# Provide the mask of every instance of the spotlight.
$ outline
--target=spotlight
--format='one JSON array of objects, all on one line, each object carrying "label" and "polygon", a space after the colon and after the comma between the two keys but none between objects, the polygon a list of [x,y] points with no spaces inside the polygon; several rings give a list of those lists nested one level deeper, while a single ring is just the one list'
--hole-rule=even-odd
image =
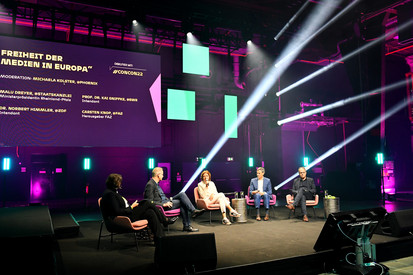
[{"label": "spotlight", "polygon": [[90,158],[84,158],[83,161],[83,170],[87,171],[91,169],[91,162]]},{"label": "spotlight", "polygon": [[155,165],[155,159],[153,158],[149,158],[148,161],[148,169],[150,170],[154,169]]},{"label": "spotlight", "polygon": [[187,31],[186,39],[187,37],[187,41],[186,43],[188,44],[202,46],[201,42],[200,42],[194,34],[193,32],[189,31],[188,33]]},{"label": "spotlight", "polygon": [[3,158],[2,170],[5,171],[9,171],[11,168],[11,159],[8,157],[4,157],[6,158]]},{"label": "spotlight", "polygon": [[133,20],[132,22],[133,26],[137,26],[138,24],[137,20]]},{"label": "spotlight", "polygon": [[308,166],[309,162],[309,158],[308,157],[304,157],[303,160],[303,164],[304,166]]},{"label": "spotlight", "polygon": [[204,169],[206,168],[206,164],[207,164],[205,160],[205,158],[201,157],[197,157],[196,160],[197,158],[198,167],[202,167],[200,168]]},{"label": "spotlight", "polygon": [[377,153],[376,158],[375,157],[377,164],[381,165],[385,162],[384,161],[383,153]]},{"label": "spotlight", "polygon": [[247,42],[248,45],[252,44],[252,42],[253,41],[249,40]]},{"label": "spotlight", "polygon": [[254,167],[254,158],[253,157],[249,157],[248,160],[248,167],[251,167],[249,168]]}]

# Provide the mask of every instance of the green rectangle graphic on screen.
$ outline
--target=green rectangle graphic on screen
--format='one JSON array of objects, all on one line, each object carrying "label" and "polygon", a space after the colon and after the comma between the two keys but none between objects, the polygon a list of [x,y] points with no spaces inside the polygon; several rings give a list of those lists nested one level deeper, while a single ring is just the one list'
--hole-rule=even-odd
[{"label": "green rectangle graphic on screen", "polygon": [[224,99],[225,121],[225,132],[228,134],[229,138],[237,138],[237,127],[235,127],[233,131],[231,133],[227,133],[230,129],[232,124],[237,122],[237,96],[225,95]]},{"label": "green rectangle graphic on screen", "polygon": [[167,118],[169,119],[184,120],[195,121],[195,92],[193,91],[182,90],[172,89],[167,89]]},{"label": "green rectangle graphic on screen", "polygon": [[209,76],[209,48],[207,47],[183,43],[183,73],[187,73],[200,75]]}]

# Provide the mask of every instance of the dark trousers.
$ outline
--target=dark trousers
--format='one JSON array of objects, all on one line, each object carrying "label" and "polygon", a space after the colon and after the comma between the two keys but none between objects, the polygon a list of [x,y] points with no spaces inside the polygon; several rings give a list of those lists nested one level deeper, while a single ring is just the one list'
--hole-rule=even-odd
[{"label": "dark trousers", "polygon": [[294,202],[293,204],[296,208],[299,204],[304,215],[307,215],[306,202],[307,199],[312,200],[314,199],[314,195],[311,192],[307,191],[306,192],[304,188],[299,188],[299,189],[296,194],[295,192]]},{"label": "dark trousers", "polygon": [[[191,224],[189,213],[190,212],[194,212],[195,208],[190,200],[184,192],[180,192],[172,198],[172,201],[173,205],[171,209],[175,209],[180,208],[180,213],[182,218],[182,222],[184,226],[190,226]],[[165,208],[166,211],[169,208]]]},{"label": "dark trousers", "polygon": [[139,205],[132,210],[132,214],[130,218],[133,222],[139,220],[144,219],[148,220],[148,225],[155,237],[160,237],[165,235],[162,224],[166,224],[167,220],[166,218],[154,204],[146,200],[144,200],[139,202]]}]

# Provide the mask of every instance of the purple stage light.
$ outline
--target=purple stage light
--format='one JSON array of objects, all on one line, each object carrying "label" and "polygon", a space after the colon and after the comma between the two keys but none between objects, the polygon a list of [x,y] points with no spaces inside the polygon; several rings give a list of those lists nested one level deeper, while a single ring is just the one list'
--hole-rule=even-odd
[{"label": "purple stage light", "polygon": [[383,183],[381,188],[382,194],[383,192],[383,184],[384,186],[384,193],[390,195],[394,195],[396,192],[396,185],[394,173],[394,161],[385,161],[383,165],[382,176]]},{"label": "purple stage light", "polygon": [[31,187],[31,196],[30,196],[32,201],[35,200],[42,198],[44,191],[43,193],[42,182],[41,180],[37,180],[39,181],[32,182]]}]

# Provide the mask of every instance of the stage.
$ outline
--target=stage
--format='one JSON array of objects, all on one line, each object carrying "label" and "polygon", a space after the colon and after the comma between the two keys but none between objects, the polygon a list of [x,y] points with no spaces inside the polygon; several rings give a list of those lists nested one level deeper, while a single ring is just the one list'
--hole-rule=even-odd
[{"label": "stage", "polygon": [[[313,247],[325,222],[323,208],[316,208],[317,217],[312,217],[312,211],[308,211],[310,222],[306,223],[301,220],[299,210],[296,217],[288,218],[288,210],[282,205],[276,207],[275,211],[271,211],[271,219],[267,221],[257,221],[250,216],[246,223],[234,223],[230,226],[222,226],[218,211],[214,212],[212,224],[209,224],[208,214],[199,217],[193,222],[193,226],[200,229],[199,233],[183,233],[181,219],[171,226],[168,235],[215,233],[217,259],[217,266],[213,273],[236,273],[242,271],[261,272],[265,274],[271,270],[277,270],[277,274],[319,274],[330,271],[331,265],[330,261],[334,258],[331,251],[314,252]],[[60,251],[60,258],[59,269],[68,275],[84,272],[92,272],[98,274],[124,274],[134,272],[142,274],[147,274],[155,272],[154,257],[155,247],[152,241],[139,241],[139,252],[136,252],[132,235],[125,235],[115,236],[114,243],[110,243],[110,238],[102,239],[100,251],[96,249],[100,223],[97,209],[93,209],[79,210],[73,213],[80,226],[80,233],[78,237],[58,240]],[[413,255],[411,248],[413,237],[409,236],[399,238],[375,234],[371,241],[377,245],[377,258],[378,262],[397,259]],[[349,210],[376,207],[381,205],[374,202],[343,202],[342,210]],[[394,202],[390,205],[396,210],[413,208],[413,202]],[[175,266],[170,266],[169,270],[171,274],[178,273]],[[172,248],[170,253],[177,253]]]}]

